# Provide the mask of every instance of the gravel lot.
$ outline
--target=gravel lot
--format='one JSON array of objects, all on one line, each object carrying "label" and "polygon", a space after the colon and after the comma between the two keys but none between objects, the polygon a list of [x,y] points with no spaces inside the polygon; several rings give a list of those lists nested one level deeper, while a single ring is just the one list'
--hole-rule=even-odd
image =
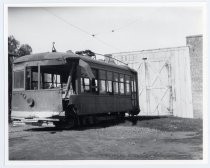
[{"label": "gravel lot", "polygon": [[82,127],[72,130],[59,130],[53,127],[39,127],[23,125],[24,126],[9,126],[9,159],[12,160],[84,160],[82,159],[91,160],[116,160],[120,159],[127,160],[181,160],[202,159],[202,154],[203,150],[202,143],[202,119],[186,119],[171,117],[136,117],[135,119],[127,118],[121,122],[111,121],[87,127]]}]

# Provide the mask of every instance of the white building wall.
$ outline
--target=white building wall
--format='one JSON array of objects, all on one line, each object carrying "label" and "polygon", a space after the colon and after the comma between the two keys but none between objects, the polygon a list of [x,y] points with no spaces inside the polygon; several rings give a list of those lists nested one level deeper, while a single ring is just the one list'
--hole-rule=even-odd
[{"label": "white building wall", "polygon": [[139,102],[141,110],[140,115],[148,115],[152,116],[167,115],[172,115],[180,117],[193,118],[192,100],[191,85],[190,71],[189,48],[185,46],[183,47],[179,47],[159,49],[139,51],[130,52],[116,53],[112,54],[113,57],[128,64],[128,66],[134,69],[138,72]]}]

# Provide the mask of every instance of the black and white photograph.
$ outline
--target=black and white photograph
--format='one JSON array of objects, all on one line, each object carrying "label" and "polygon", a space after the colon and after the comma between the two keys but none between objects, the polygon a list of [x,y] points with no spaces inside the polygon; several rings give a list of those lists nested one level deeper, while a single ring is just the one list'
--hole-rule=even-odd
[{"label": "black and white photograph", "polygon": [[9,4],[5,6],[6,56],[6,77],[8,86],[6,92],[7,105],[5,109],[6,121],[5,120],[7,138],[6,159],[8,163],[31,161],[35,162],[40,161],[80,161],[147,161],[151,162],[162,161],[203,161],[207,150],[204,135],[204,122],[207,118],[207,108],[204,103],[206,98],[204,85],[206,80],[204,74],[206,56],[206,18],[205,3],[192,3],[176,4],[172,3],[124,4],[49,4],[37,4]]}]

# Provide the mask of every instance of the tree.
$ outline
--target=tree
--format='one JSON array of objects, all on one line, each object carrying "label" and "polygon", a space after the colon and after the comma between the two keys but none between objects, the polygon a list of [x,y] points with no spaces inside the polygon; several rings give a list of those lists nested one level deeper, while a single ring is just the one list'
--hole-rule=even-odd
[{"label": "tree", "polygon": [[26,44],[22,44],[18,50],[18,54],[19,56],[30,55],[32,53],[32,49],[30,45]]},{"label": "tree", "polygon": [[32,53],[32,47],[27,44],[22,44],[20,47],[20,43],[19,41],[15,39],[13,35],[12,35],[8,37],[8,79],[9,87],[8,85],[9,94],[8,98],[9,104],[8,102],[9,108],[9,123],[11,120],[11,107],[12,91],[12,64],[15,57],[18,57],[30,54]]},{"label": "tree", "polygon": [[22,44],[20,47],[20,43],[19,41],[15,39],[13,35],[12,35],[8,37],[8,50],[9,54],[13,54],[18,56],[22,56],[31,54],[32,53],[32,49],[30,45],[26,44]]},{"label": "tree", "polygon": [[15,39],[13,35],[12,35],[8,37],[8,52],[11,54],[17,54],[18,53],[19,45],[20,45],[19,41]]},{"label": "tree", "polygon": [[11,107],[12,91],[12,65],[14,57],[15,57],[19,56],[17,55],[20,43],[19,42],[19,41],[14,38],[15,37],[11,35],[11,36],[8,37],[8,84],[9,82],[8,89],[8,106],[9,112],[8,110],[9,114],[9,122],[11,122]]}]

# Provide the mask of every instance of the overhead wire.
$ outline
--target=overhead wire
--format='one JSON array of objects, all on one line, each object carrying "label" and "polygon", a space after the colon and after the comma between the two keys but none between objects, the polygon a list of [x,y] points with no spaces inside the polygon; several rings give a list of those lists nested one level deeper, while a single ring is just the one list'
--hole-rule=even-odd
[{"label": "overhead wire", "polygon": [[126,28],[134,24],[140,20],[142,18],[139,18],[135,20],[130,22],[125,25],[121,26],[120,27],[111,29],[107,31],[95,33],[93,34],[95,37],[99,35],[110,33],[114,33]]},{"label": "overhead wire", "polygon": [[[144,20],[144,18],[139,18],[135,20],[130,22],[127,24],[117,28],[109,30],[110,31],[95,33],[91,33],[80,27],[73,24],[59,16],[49,10],[45,8],[41,8],[46,11],[50,14],[54,16],[70,26],[84,33],[90,37],[91,37],[104,45],[115,50],[120,51],[120,49],[106,42],[99,38],[98,39],[98,35],[104,34],[107,33],[113,33],[126,28],[127,27],[128,27],[134,24],[140,20],[140,19]],[[152,12],[152,13],[153,14],[155,11]]]},{"label": "overhead wire", "polygon": [[119,51],[119,49],[109,44],[102,40],[97,37],[96,38],[92,32],[92,34],[88,32],[80,27],[73,24],[67,21],[61,17],[57,15],[49,10],[45,8],[42,8],[43,10],[48,12],[50,14],[54,16],[62,21],[68,25],[82,32],[92,38],[96,39],[96,40],[104,45],[108,46],[108,47],[113,49]]},{"label": "overhead wire", "polygon": [[86,34],[91,36],[93,34],[91,34],[85,30],[67,21],[61,17],[57,15],[49,10],[45,8],[41,8],[43,9],[49,13],[50,14],[61,20],[67,24],[75,28],[76,29],[77,29]]},{"label": "overhead wire", "polygon": [[[145,19],[142,15],[141,17],[129,22],[126,24],[119,27],[114,28],[107,31],[95,33],[92,35],[96,36],[109,33],[114,33],[126,28],[132,25],[141,20],[142,21],[146,20]],[[155,10],[151,12],[148,14],[152,15],[157,11]]]}]

